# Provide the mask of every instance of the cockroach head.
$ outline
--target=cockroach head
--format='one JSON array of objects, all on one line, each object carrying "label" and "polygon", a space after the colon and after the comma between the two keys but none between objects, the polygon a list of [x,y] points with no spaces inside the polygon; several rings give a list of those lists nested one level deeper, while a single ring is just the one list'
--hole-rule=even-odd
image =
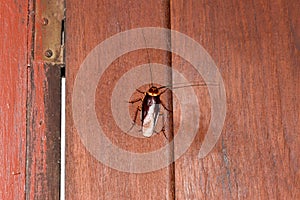
[{"label": "cockroach head", "polygon": [[147,92],[148,95],[153,96],[158,96],[159,92],[159,89],[157,87],[153,86],[151,86]]}]

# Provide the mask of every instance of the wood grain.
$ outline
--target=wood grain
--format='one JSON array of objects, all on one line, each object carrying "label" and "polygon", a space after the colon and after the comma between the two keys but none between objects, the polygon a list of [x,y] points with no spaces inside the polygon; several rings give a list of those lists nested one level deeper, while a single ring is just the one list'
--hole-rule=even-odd
[{"label": "wood grain", "polygon": [[[98,44],[116,33],[134,28],[149,26],[169,28],[169,2],[164,0],[155,2],[143,1],[85,1],[67,2],[67,17],[66,24],[67,30],[66,41],[66,50],[67,54],[66,61],[68,67],[66,71],[67,87],[67,103],[66,112],[67,122],[66,127],[67,131],[66,188],[66,199],[174,199],[173,177],[173,165],[157,171],[143,174],[126,173],[112,169],[104,165],[93,157],[88,151],[82,143],[73,121],[72,110],[72,93],[75,79],[81,64],[90,51]],[[106,135],[112,143],[123,149],[133,152],[147,152],[162,146],[167,142],[162,133],[148,140],[131,137],[119,130],[114,121],[111,112],[111,97],[114,86],[124,73],[137,66],[149,62],[149,58],[154,61],[165,64],[170,64],[170,53],[151,50],[140,50],[124,55],[116,60],[104,73],[99,81],[95,95],[96,103],[95,107],[98,119]],[[124,99],[120,96],[120,103],[124,103],[127,107],[129,105],[125,103],[130,99]],[[129,159],[124,164],[133,162]]]},{"label": "wood grain", "polygon": [[42,62],[34,62],[29,71],[28,75],[30,78],[28,94],[27,111],[28,109],[27,122],[28,126],[27,131],[27,167],[26,190],[26,199],[59,199],[60,195],[60,143],[60,113],[61,89],[60,85],[61,73],[61,68],[57,65],[46,64]]},{"label": "wood grain", "polygon": [[[44,23],[45,12],[49,12],[46,1],[30,1],[28,13],[28,56],[27,83],[27,133],[26,138],[27,142],[26,149],[26,199],[60,199],[60,150],[61,100],[61,65],[53,63],[46,63],[44,59],[44,40],[49,39],[43,30],[53,22],[49,19],[47,24]],[[60,29],[58,32],[51,32],[52,35],[61,35]]]},{"label": "wood grain", "polygon": [[[39,56],[35,52],[40,41],[41,35],[37,36],[34,31],[43,25],[38,20],[40,16],[34,15],[36,10],[35,1],[0,2],[0,34],[1,38],[0,59],[1,66],[0,70],[1,74],[0,85],[0,137],[1,151],[0,156],[1,166],[0,199],[59,199],[59,186],[60,174],[59,172],[60,144],[59,140],[60,132],[60,66],[47,65],[41,60],[35,59]],[[44,56],[39,55],[40,58]]]},{"label": "wood grain", "polygon": [[25,169],[26,161],[25,157],[26,147],[26,94],[27,54],[27,45],[26,41],[27,29],[27,23],[26,25],[28,1],[8,2],[4,1],[0,3],[0,34],[1,38],[0,43],[0,64],[1,62],[0,72],[1,76],[0,81],[0,147],[0,160],[1,164],[0,171],[0,183],[1,187],[0,194],[0,199],[24,199],[25,197],[24,189],[25,183]]},{"label": "wood grain", "polygon": [[[227,0],[223,1],[189,1],[175,0],[170,2],[162,1],[154,3],[145,1],[129,2],[112,1],[67,3],[67,124],[67,174],[66,181],[67,199],[278,199],[300,199],[300,163],[299,150],[300,145],[299,108],[300,89],[299,84],[300,73],[299,68],[299,4],[296,0],[292,1],[283,0],[275,2],[258,0],[252,1]],[[119,32],[133,28],[147,26],[170,27],[191,37],[202,45],[216,62],[225,84],[227,100],[227,115],[222,134],[212,152],[202,160],[197,155],[211,121],[210,98],[206,87],[196,87],[195,91],[199,98],[200,120],[198,134],[188,151],[172,166],[154,172],[143,174],[132,174],[117,171],[102,164],[94,158],[82,143],[73,121],[72,110],[72,93],[76,76],[80,65],[91,50],[102,41]],[[113,122],[110,103],[113,88],[122,75],[134,67],[149,61],[170,64],[170,54],[157,50],[143,50],[129,53],[120,57],[107,69],[99,80],[95,96],[97,117],[111,142],[129,151],[142,152],[157,149],[166,143],[158,135],[146,141],[123,135]],[[186,76],[188,80],[201,82],[202,78],[187,61],[177,55],[172,55],[172,66]],[[176,134],[181,111],[174,109],[174,133]],[[172,106],[172,98],[166,97],[167,104]],[[173,108],[177,108],[178,102],[174,97]],[[130,108],[132,113],[136,109]],[[186,48],[183,43],[181,48]]]},{"label": "wood grain", "polygon": [[[200,160],[195,156],[198,147],[202,142],[201,138],[194,143],[188,153],[178,160],[175,165],[176,181],[176,199],[299,199],[300,164],[299,149],[300,145],[299,109],[300,91],[299,82],[300,78],[299,63],[299,33],[296,29],[299,17],[299,2],[295,1],[234,1],[230,0],[222,1],[188,1],[174,0],[171,5],[171,25],[172,29],[185,33],[200,43],[209,53],[215,61],[222,75],[226,87],[227,103],[227,114],[222,135],[214,149],[206,158]],[[173,58],[173,65],[176,65],[177,60]]]}]

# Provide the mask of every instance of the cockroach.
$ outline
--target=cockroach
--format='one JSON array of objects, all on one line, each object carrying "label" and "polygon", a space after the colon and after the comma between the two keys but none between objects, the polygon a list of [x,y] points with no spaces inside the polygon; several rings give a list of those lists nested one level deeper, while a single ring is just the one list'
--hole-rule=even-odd
[{"label": "cockroach", "polygon": [[[139,111],[141,111],[141,130],[143,134],[144,137],[150,137],[156,132],[155,130],[159,116],[160,116],[160,105],[166,110],[169,112],[172,112],[172,110],[168,109],[164,103],[160,98],[162,94],[166,92],[169,89],[174,89],[186,87],[197,86],[206,85],[205,83],[193,84],[189,84],[184,86],[178,87],[172,87],[171,85],[158,87],[155,86],[151,83],[148,90],[144,92],[138,89],[136,89],[136,91],[144,95],[142,98],[134,99],[136,100],[129,101],[129,103],[133,104],[137,102],[142,102],[140,106],[137,107],[134,117],[133,124],[129,131],[132,129],[136,122],[137,116]],[[164,136],[167,138],[165,133],[164,130],[164,124],[160,132],[163,132]]]},{"label": "cockroach", "polygon": [[[189,84],[179,87],[173,87],[173,85],[162,86],[158,87],[154,86],[152,82],[152,71],[150,63],[150,59],[148,50],[147,50],[149,67],[150,71],[151,82],[147,91],[141,91],[137,89],[135,90],[138,92],[144,95],[142,98],[140,98],[127,102],[133,104],[137,102],[143,102],[137,108],[135,113],[133,122],[132,127],[127,131],[129,132],[134,126],[136,122],[137,116],[139,111],[141,111],[141,129],[143,136],[147,137],[151,137],[156,131],[155,130],[160,114],[160,105],[162,105],[164,109],[168,111],[168,112],[172,112],[172,110],[168,109],[165,104],[161,101],[160,96],[164,93],[169,89],[173,89],[186,87],[195,86],[208,85],[204,83],[193,84]],[[160,132],[163,132],[164,136],[167,138],[165,133],[164,130],[164,124]],[[145,43],[146,45],[146,39],[144,35],[143,34]]]},{"label": "cockroach", "polygon": [[[134,104],[135,103],[140,101],[142,102],[141,106],[138,107],[135,113],[133,126],[135,125],[136,119],[139,111],[141,111],[141,122],[142,132],[145,137],[149,137],[152,136],[155,131],[155,128],[157,124],[158,118],[160,114],[160,105],[162,105],[166,110],[170,112],[172,110],[169,110],[161,100],[160,96],[168,89],[164,87],[166,86],[158,87],[152,85],[146,92],[141,91],[137,89],[138,92],[143,94],[144,96],[141,98],[131,101],[128,102]],[[166,136],[164,132],[164,126],[162,130],[164,134],[166,138]],[[163,91],[159,91],[164,88],[165,88]]]}]

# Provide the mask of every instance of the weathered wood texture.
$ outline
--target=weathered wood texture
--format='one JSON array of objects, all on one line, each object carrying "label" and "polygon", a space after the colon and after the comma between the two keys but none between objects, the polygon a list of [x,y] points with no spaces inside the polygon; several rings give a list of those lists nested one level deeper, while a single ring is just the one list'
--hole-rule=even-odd
[{"label": "weathered wood texture", "polygon": [[[103,1],[85,1],[67,2],[66,6],[67,10],[66,23],[67,32],[66,39],[66,62],[67,68],[66,73],[67,87],[66,112],[67,122],[66,127],[67,131],[66,190],[66,199],[174,199],[173,182],[173,166],[171,165],[158,171],[145,174],[132,174],[118,171],[110,168],[104,165],[93,157],[87,150],[81,141],[73,121],[72,110],[72,92],[75,79],[81,64],[90,51],[97,45],[109,37],[119,32],[138,27],[153,26],[169,28],[169,2],[164,0],[155,2],[147,1],[115,1],[107,0]],[[114,122],[111,110],[111,97],[114,87],[117,82],[125,72],[139,65],[144,64],[149,62],[149,58],[155,62],[168,64],[170,61],[170,54],[166,52],[148,50],[132,52],[117,59],[105,72],[99,81],[95,95],[96,103],[95,107],[98,119],[108,138],[117,146],[124,149],[135,152],[145,152],[156,149],[162,146],[167,142],[162,133],[161,134],[147,140],[131,137],[118,129]],[[121,103],[128,107],[127,101],[120,96],[119,98]],[[125,162],[130,163],[131,159]]]},{"label": "weathered wood texture", "polygon": [[1,68],[0,91],[0,135],[1,151],[0,155],[1,167],[0,199],[59,199],[59,172],[60,144],[59,140],[60,130],[60,67],[45,65],[41,59],[37,60],[34,54],[37,44],[40,44],[42,36],[37,37],[34,31],[42,25],[35,13],[36,5],[34,1],[18,1],[6,2],[4,1],[0,3],[0,34],[1,38],[0,57]]},{"label": "weathered wood texture", "polygon": [[27,107],[28,113],[27,117],[28,121],[27,142],[27,158],[26,195],[27,199],[59,199],[60,179],[60,114],[61,90],[60,86],[61,72],[60,66],[34,62],[29,70],[28,77],[30,77],[28,85],[28,100]]},{"label": "weathered wood texture", "polygon": [[26,162],[25,158],[26,144],[26,92],[27,84],[26,80],[27,68],[27,15],[28,1],[9,2],[3,1],[0,4],[0,34],[1,38],[0,43],[0,64],[1,62],[0,72],[1,76],[0,81],[0,150],[0,160],[1,164],[0,171],[0,183],[1,187],[0,194],[0,199],[24,199],[25,195],[24,191],[25,181],[25,168]]},{"label": "weathered wood texture", "polygon": [[[67,75],[67,146],[66,187],[67,199],[275,199],[300,199],[300,158],[299,95],[300,64],[299,47],[300,36],[299,7],[298,1],[236,1],[232,0],[218,1],[185,1],[175,0],[170,3],[166,1],[155,2],[143,1],[130,2],[110,1],[67,2]],[[187,153],[168,168],[145,174],[132,174],[120,172],[105,166],[95,159],[84,146],[81,141],[73,121],[72,110],[72,94],[75,78],[84,59],[95,46],[109,37],[119,32],[134,28],[147,26],[170,27],[191,37],[200,43],[214,59],[224,80],[227,99],[227,114],[222,135],[212,152],[203,159],[199,160],[197,155],[210,121],[210,106],[209,95],[206,88],[195,88],[197,95],[201,97],[199,133]],[[162,134],[146,140],[131,138],[120,131],[113,122],[110,102],[113,88],[122,75],[130,69],[148,61],[168,64],[170,60],[168,53],[156,50],[132,52],[117,59],[105,72],[99,81],[95,96],[97,117],[112,143],[124,149],[135,152],[145,152],[163,146],[166,142]],[[202,81],[188,63],[178,56],[172,55],[172,66],[180,70],[190,80]],[[175,110],[174,122],[179,118]]]},{"label": "weathered wood texture", "polygon": [[[44,56],[45,46],[44,41],[48,39],[44,29],[52,23],[51,19],[47,19],[49,23],[45,23],[46,12],[56,12],[52,10],[48,10],[49,1],[35,1],[30,3],[28,27],[28,51],[30,54],[28,59],[29,67],[28,65],[27,84],[27,153],[26,157],[27,161],[26,176],[26,199],[59,199],[60,193],[60,135],[61,113],[61,65],[52,63],[52,64],[44,62]],[[51,34],[60,36],[61,30],[54,30]]]},{"label": "weathered wood texture", "polygon": [[237,1],[233,0],[217,1],[192,1],[174,0],[171,5],[171,27],[194,38],[207,50],[215,61],[223,77],[226,89],[227,99],[227,115],[223,132],[214,150],[204,159],[198,160],[194,153],[198,144],[176,162],[176,199],[300,199],[300,128],[299,124],[300,108],[300,87],[299,16],[300,5],[298,1]]}]

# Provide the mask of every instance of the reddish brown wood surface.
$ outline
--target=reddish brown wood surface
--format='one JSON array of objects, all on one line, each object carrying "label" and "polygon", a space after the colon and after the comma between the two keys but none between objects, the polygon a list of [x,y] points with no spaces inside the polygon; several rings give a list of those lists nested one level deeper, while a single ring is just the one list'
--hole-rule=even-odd
[{"label": "reddish brown wood surface", "polygon": [[34,63],[30,69],[28,74],[30,78],[29,87],[27,109],[28,107],[27,152],[27,169],[26,192],[26,197],[29,199],[59,199],[60,179],[60,111],[61,91],[60,86],[61,70],[59,66],[45,64],[42,62],[40,63]]},{"label": "reddish brown wood surface", "polygon": [[27,11],[28,5],[27,1],[11,2],[4,2],[6,1],[0,3],[0,34],[1,38],[0,43],[0,64],[1,62],[0,72],[1,76],[0,81],[0,145],[1,146],[0,159],[1,164],[0,171],[1,176],[0,181],[0,199],[24,199],[25,195],[24,191],[25,181],[25,168],[26,162],[25,158],[26,144],[26,94],[27,54],[27,36]]},{"label": "reddish brown wood surface", "polygon": [[[26,157],[27,161],[26,176],[26,199],[59,199],[60,193],[60,148],[61,92],[61,66],[58,64],[44,62],[44,56],[45,46],[43,42],[49,38],[44,30],[52,23],[51,19],[47,19],[48,23],[45,24],[45,12],[56,14],[54,10],[49,10],[49,1],[37,1],[30,2],[28,28],[28,51],[30,54],[28,60],[29,63],[27,77],[27,136],[27,144]],[[52,35],[60,35],[62,31],[53,29]]]},{"label": "reddish brown wood surface", "polygon": [[[135,28],[148,26],[169,27],[169,1],[158,1],[154,2],[146,1],[87,1],[67,2],[67,24],[66,47],[67,55],[66,60],[68,68],[66,72],[67,82],[67,134],[66,199],[174,199],[173,185],[172,165],[166,168],[157,171],[144,174],[132,174],[118,171],[110,168],[104,165],[93,157],[87,150],[80,140],[78,133],[73,122],[72,109],[72,95],[73,85],[80,66],[84,59],[95,46],[109,37],[119,32]],[[125,72],[141,64],[148,63],[149,59],[157,62],[166,64],[170,62],[170,57],[167,52],[155,51],[141,51],[132,52],[117,59],[105,72],[99,81],[96,93],[96,110],[98,119],[110,140],[119,147],[134,152],[145,152],[156,149],[162,146],[167,142],[162,133],[161,134],[147,140],[131,137],[119,130],[113,122],[113,118],[110,107],[112,91],[116,83]],[[120,95],[119,100],[124,102],[130,99],[123,99]],[[133,161],[127,160],[127,164]]]},{"label": "reddish brown wood surface", "polygon": [[[1,168],[0,199],[59,199],[59,168],[60,148],[59,144],[60,126],[60,67],[44,64],[43,60],[37,60],[34,54],[42,36],[37,36],[34,31],[41,26],[36,15],[36,2],[30,1],[16,1],[12,2],[0,2],[0,34],[1,38],[0,57],[1,68],[0,91],[0,135],[1,151],[0,155],[1,163]],[[37,20],[36,24],[33,23]]]},{"label": "reddish brown wood surface", "polygon": [[[231,0],[221,1],[176,1],[163,1],[154,3],[149,1],[129,2],[109,1],[67,2],[67,138],[67,146],[66,187],[67,199],[277,199],[300,199],[299,143],[299,109],[300,91],[299,50],[299,3],[295,1],[235,1]],[[210,98],[206,87],[195,88],[197,96],[201,99],[199,106],[201,115],[198,134],[187,153],[168,168],[145,174],[133,174],[121,172],[110,168],[97,161],[83,145],[73,121],[72,110],[72,95],[75,80],[80,65],[91,50],[102,41],[119,32],[133,28],[147,26],[170,27],[191,37],[203,46],[215,61],[224,81],[227,99],[227,115],[222,134],[212,152],[202,160],[196,157],[206,134],[210,120]],[[113,122],[110,105],[113,88],[122,75],[130,69],[138,65],[149,61],[170,64],[170,54],[157,50],[131,52],[117,59],[105,72],[99,81],[95,95],[97,116],[109,139],[116,145],[129,151],[138,152],[153,150],[164,145],[166,141],[159,135],[147,140],[135,139],[122,133]],[[201,77],[196,74],[191,65],[177,55],[172,55],[172,66],[183,73],[189,80],[202,81]],[[174,129],[176,134],[179,112],[174,109]],[[174,106],[178,105],[174,98]]]},{"label": "reddish brown wood surface", "polygon": [[[206,158],[200,160],[195,156],[197,148],[202,143],[196,140],[189,152],[176,162],[176,199],[299,199],[300,169],[299,109],[300,91],[299,82],[300,78],[299,29],[299,1],[231,1],[188,1],[174,0],[171,5],[171,27],[192,37],[202,45],[210,54],[215,61],[223,77],[226,89],[227,101],[227,115],[222,135],[214,149]],[[174,66],[177,60],[173,59]]]}]

